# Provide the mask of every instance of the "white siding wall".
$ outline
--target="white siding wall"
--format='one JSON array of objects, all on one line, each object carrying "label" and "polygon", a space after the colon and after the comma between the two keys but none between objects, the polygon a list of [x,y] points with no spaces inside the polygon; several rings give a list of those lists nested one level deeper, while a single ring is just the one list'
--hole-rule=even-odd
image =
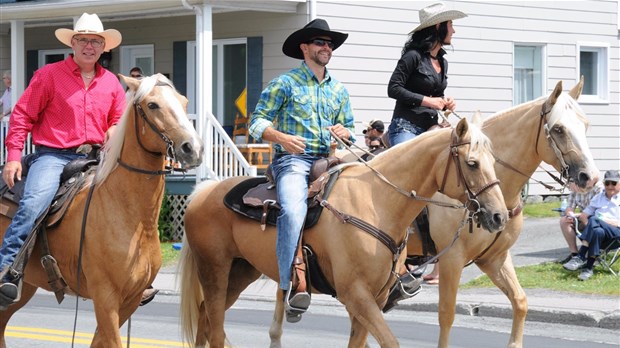
[{"label": "white siding wall", "polygon": [[[470,116],[477,109],[486,116],[513,106],[513,44],[543,44],[546,52],[545,83],[546,93],[551,92],[558,80],[563,80],[565,89],[572,87],[578,80],[578,42],[601,42],[609,45],[609,103],[595,104],[580,102],[591,122],[587,137],[599,170],[620,169],[620,118],[619,105],[620,83],[618,28],[618,5],[616,1],[493,2],[471,1],[444,1],[448,7],[466,12],[470,17],[454,21],[453,50],[448,46],[449,74],[449,86],[445,94],[454,96],[457,101],[457,113]],[[387,97],[387,83],[399,57],[408,32],[419,23],[418,10],[434,2],[406,1],[317,1],[317,17],[325,18],[333,29],[350,33],[347,42],[335,52],[329,67],[333,75],[347,86],[352,96],[352,103],[358,123],[358,136],[363,128],[362,123],[375,118],[390,121],[394,102]],[[539,185],[531,185],[530,194],[548,193]],[[551,183],[550,178],[541,171],[533,177]]]}]

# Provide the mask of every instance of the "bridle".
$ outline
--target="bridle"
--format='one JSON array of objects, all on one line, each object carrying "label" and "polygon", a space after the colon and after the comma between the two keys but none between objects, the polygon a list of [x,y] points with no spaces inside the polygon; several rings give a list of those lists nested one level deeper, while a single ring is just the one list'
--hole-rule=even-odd
[{"label": "bridle", "polygon": [[477,198],[481,194],[487,190],[500,183],[499,179],[494,180],[482,186],[477,192],[473,192],[464,177],[463,171],[459,160],[458,147],[465,145],[471,145],[471,142],[458,142],[454,128],[451,137],[450,152],[452,160],[448,159],[444,173],[442,184],[438,192],[443,193],[447,180],[447,174],[448,174],[451,162],[454,162],[457,170],[457,187],[460,187],[462,181],[468,196],[468,200],[465,205],[470,212],[469,218],[472,218],[480,212],[481,205]]},{"label": "bridle", "polygon": [[[133,104],[135,121],[134,124],[136,138],[140,147],[148,154],[155,157],[160,157],[164,155],[160,152],[150,150],[145,147],[141,140],[138,122],[139,120],[138,116],[140,116],[153,132],[158,135],[160,139],[166,143],[166,155],[175,161],[176,155],[174,148],[174,142],[167,136],[150,120],[148,118],[141,105],[136,100]],[[172,173],[172,169],[168,170],[157,170],[155,171],[138,168],[131,165],[121,160],[120,155],[117,160],[118,164],[128,170],[148,175],[166,175]],[[167,86],[169,85],[159,82],[154,86]]]}]

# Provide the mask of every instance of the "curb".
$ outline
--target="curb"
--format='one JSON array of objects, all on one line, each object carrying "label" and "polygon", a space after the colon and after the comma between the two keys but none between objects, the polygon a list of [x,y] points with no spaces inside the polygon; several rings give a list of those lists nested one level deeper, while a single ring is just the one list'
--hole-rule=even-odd
[{"label": "curb", "polygon": [[[592,327],[611,330],[620,330],[620,308],[610,312],[592,311],[591,312],[550,309],[529,308],[527,314],[526,321],[531,322],[539,322],[586,327]],[[512,308],[509,306],[493,305],[482,303],[477,304],[462,302],[456,302],[456,314],[472,316],[512,319]],[[424,302],[412,303],[410,302],[397,305],[394,309],[402,311],[438,312],[438,304],[434,302]],[[242,294],[239,298],[247,301],[274,302],[276,298],[271,296],[249,295]],[[334,299],[314,300],[315,305],[326,306],[342,306],[341,303]],[[179,297],[179,292],[172,290],[160,290],[157,296]]]}]

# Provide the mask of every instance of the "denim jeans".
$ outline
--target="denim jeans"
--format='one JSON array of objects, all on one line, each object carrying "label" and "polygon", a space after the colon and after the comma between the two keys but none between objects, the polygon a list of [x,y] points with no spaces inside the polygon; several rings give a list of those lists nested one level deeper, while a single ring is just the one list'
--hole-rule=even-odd
[{"label": "denim jeans", "polygon": [[277,196],[281,209],[276,223],[277,231],[276,252],[278,260],[279,278],[279,285],[281,289],[288,289],[291,278],[292,265],[307,211],[307,199],[308,177],[311,165],[319,158],[305,154],[297,155],[284,154],[276,156],[272,164],[272,170],[276,184]]},{"label": "denim jeans", "polygon": [[49,149],[39,150],[30,158],[28,174],[25,185],[24,195],[20,202],[18,209],[11,223],[5,233],[0,252],[0,271],[12,264],[15,259],[17,253],[24,243],[27,237],[33,229],[35,221],[45,210],[50,205],[52,200],[60,185],[60,176],[65,165],[73,159],[84,156],[84,155],[63,151],[57,151]]},{"label": "denim jeans", "polygon": [[391,146],[393,146],[414,138],[423,133],[425,130],[404,119],[400,118],[397,118],[392,120],[388,128],[388,137]]},{"label": "denim jeans", "polygon": [[588,257],[596,257],[600,255],[600,249],[602,248],[610,241],[614,238],[620,236],[620,228],[606,223],[593,215],[588,218],[588,223],[579,238],[588,242]]}]

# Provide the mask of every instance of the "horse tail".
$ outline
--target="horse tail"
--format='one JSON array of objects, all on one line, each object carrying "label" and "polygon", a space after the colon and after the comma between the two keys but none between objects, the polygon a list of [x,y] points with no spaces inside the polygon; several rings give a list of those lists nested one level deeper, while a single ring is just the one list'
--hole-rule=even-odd
[{"label": "horse tail", "polygon": [[180,292],[180,317],[183,336],[183,340],[188,343],[190,347],[194,347],[194,343],[196,339],[197,329],[197,324],[199,316],[199,308],[204,300],[204,296],[201,288],[200,283],[197,279],[198,270],[195,258],[190,246],[188,244],[185,235],[183,238],[183,247],[181,253],[177,274],[181,275]]}]

